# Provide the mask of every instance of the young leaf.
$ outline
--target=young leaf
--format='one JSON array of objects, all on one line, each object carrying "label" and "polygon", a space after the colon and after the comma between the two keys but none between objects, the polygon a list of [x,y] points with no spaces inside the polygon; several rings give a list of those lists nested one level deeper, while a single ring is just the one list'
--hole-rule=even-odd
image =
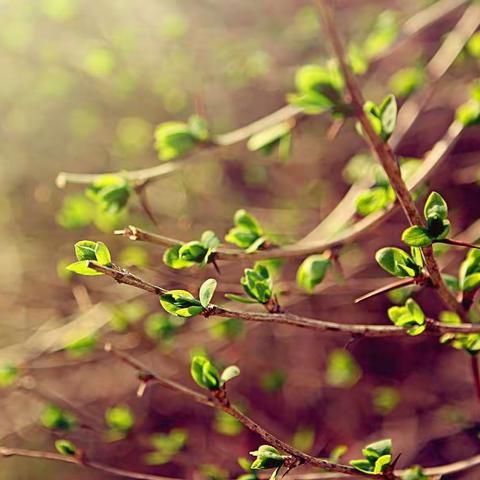
[{"label": "young leaf", "polygon": [[391,321],[397,326],[406,328],[408,334],[413,336],[421,334],[426,329],[426,321],[424,313],[418,304],[413,299],[408,299],[405,304],[405,306],[396,306],[389,308],[388,315]]},{"label": "young leaf", "polygon": [[250,455],[257,457],[250,467],[252,470],[278,468],[283,466],[286,457],[280,453],[277,449],[269,445],[261,445],[258,450],[250,452]]},{"label": "young leaf", "polygon": [[300,288],[302,288],[309,293],[312,293],[315,287],[322,282],[331,263],[331,260],[325,254],[318,254],[316,255],[312,255],[306,258],[299,267],[297,271],[297,283]]},{"label": "young leaf", "polygon": [[228,381],[236,377],[240,374],[240,369],[235,365],[231,365],[226,368],[222,373],[220,378],[221,384],[222,385],[226,383]]},{"label": "young leaf", "polygon": [[76,454],[77,450],[75,444],[68,440],[64,439],[59,439],[55,441],[55,447],[58,452],[63,455],[68,456],[73,456]]},{"label": "young leaf", "polygon": [[217,286],[217,281],[213,278],[208,279],[201,285],[199,293],[199,297],[201,305],[205,308],[207,308],[210,302],[213,297],[215,290]]},{"label": "young leaf", "polygon": [[429,196],[425,204],[424,209],[424,214],[427,221],[433,217],[439,216],[443,220],[448,218],[448,206],[446,202],[441,195],[436,192],[432,192]]},{"label": "young leaf", "polygon": [[158,152],[159,159],[165,161],[171,160],[188,152],[195,147],[197,140],[193,134],[191,128],[186,123],[175,121],[168,121],[157,126],[154,136],[155,138],[155,147]]},{"label": "young leaf", "polygon": [[413,259],[404,251],[398,248],[392,247],[386,247],[388,248],[383,248],[377,251],[375,258],[378,264],[386,271],[392,275],[401,278],[410,277],[414,278],[420,274],[421,267],[415,263]]},{"label": "young leaf", "polygon": [[194,380],[200,387],[205,388],[209,390],[216,390],[220,387],[221,383],[219,373],[215,366],[205,357],[201,356],[194,356],[191,363],[191,375]]},{"label": "young leaf", "polygon": [[397,105],[395,97],[392,95],[388,95],[382,102],[379,109],[382,128],[382,137],[386,142],[392,134],[394,130],[396,124],[397,114]]},{"label": "young leaf", "polygon": [[191,317],[201,313],[203,311],[203,307],[198,300],[197,301],[190,292],[183,290],[172,290],[160,296],[160,302],[163,308],[170,314],[182,317]]},{"label": "young leaf", "polygon": [[135,421],[134,415],[128,406],[118,405],[107,409],[105,413],[105,419],[107,424],[110,429],[114,431],[123,433],[127,433],[133,428]]},{"label": "young leaf", "polygon": [[410,246],[421,247],[427,246],[432,244],[432,240],[428,234],[427,229],[415,225],[408,228],[403,232],[402,237],[403,242]]}]

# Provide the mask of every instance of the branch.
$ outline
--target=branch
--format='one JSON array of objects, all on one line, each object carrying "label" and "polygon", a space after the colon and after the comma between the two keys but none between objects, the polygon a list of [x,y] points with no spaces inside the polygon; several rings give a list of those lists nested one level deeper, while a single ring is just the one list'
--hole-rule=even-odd
[{"label": "branch", "polygon": [[[408,335],[403,328],[392,325],[376,325],[346,324],[320,320],[304,317],[289,313],[261,313],[227,309],[211,303],[202,313],[203,317],[216,316],[227,318],[237,318],[249,321],[289,325],[324,332],[341,333],[361,337],[365,336],[372,337],[400,336],[407,337]],[[89,267],[111,277],[119,283],[127,284],[157,295],[165,293],[166,289],[147,282],[125,270],[118,267],[105,267],[90,261]],[[428,318],[426,334],[437,336],[447,333],[480,333],[480,324],[463,324],[455,325],[438,322]]]},{"label": "branch", "polygon": [[145,480],[178,480],[172,478],[144,473],[134,472],[96,462],[83,459],[72,456],[68,456],[53,452],[39,451],[5,447],[0,446],[0,457],[11,457],[15,456],[57,461],[72,464],[115,475],[132,479]]},{"label": "branch", "polygon": [[105,344],[105,350],[113,354],[122,361],[137,370],[142,376],[146,374],[149,379],[154,382],[169,389],[188,397],[197,402],[225,412],[235,418],[247,428],[261,437],[271,445],[290,455],[299,461],[299,463],[307,463],[315,467],[319,467],[324,470],[341,474],[360,477],[367,477],[373,479],[381,479],[385,480],[385,475],[381,475],[364,474],[350,466],[334,463],[327,460],[314,457],[303,452],[284,442],[266,430],[249,417],[242,413],[238,408],[231,404],[224,390],[213,391],[211,397],[197,392],[183,385],[163,377],[135,358],[126,353],[113,348],[111,344]]},{"label": "branch", "polygon": [[[343,44],[338,32],[330,9],[325,0],[319,0],[322,16],[326,27],[326,31],[338,60],[340,68],[343,74],[347,88],[351,98],[351,103],[357,119],[360,123],[372,151],[380,162],[386,174],[404,212],[410,224],[422,226],[424,224],[410,192],[402,178],[399,165],[389,144],[383,141],[374,130],[363,109],[365,101],[356,78],[348,65]],[[444,283],[431,246],[422,249],[425,260],[425,265],[430,277],[432,284],[447,307],[455,312],[464,320],[468,319],[467,313],[455,298]]]},{"label": "branch", "polygon": [[[296,107],[291,105],[286,105],[272,113],[245,126],[224,134],[215,136],[211,142],[202,146],[189,156],[148,168],[131,171],[121,171],[98,174],[84,174],[61,172],[57,175],[56,184],[59,188],[63,188],[68,184],[89,184],[103,175],[121,175],[130,181],[140,183],[171,174],[185,165],[199,160],[197,153],[206,152],[208,156],[219,147],[229,146],[243,141],[267,128],[274,126],[281,122],[296,118],[301,119],[305,117],[304,113]],[[371,59],[371,63],[377,62],[396,51],[396,49],[410,39],[415,37],[426,28],[440,21],[456,9],[465,4],[467,0],[443,0],[420,11],[406,21],[401,30],[401,35],[397,42],[386,51],[379,54]]]},{"label": "branch", "polygon": [[[299,257],[315,253],[319,253],[328,249],[337,248],[353,243],[366,234],[371,232],[389,218],[398,209],[398,202],[384,210],[369,215],[346,229],[340,234],[330,239],[309,240],[310,235],[315,234],[316,229],[299,241],[290,245],[262,250],[247,254],[242,250],[231,248],[219,248],[216,260],[239,259],[246,259],[257,260],[261,259]],[[464,127],[454,120],[445,134],[433,147],[417,170],[406,184],[410,190],[415,190],[433,174],[450,152],[460,137]],[[181,240],[149,232],[134,226],[129,226],[124,229],[115,231],[116,235],[123,235],[134,241],[142,241],[167,247],[185,243]]]}]

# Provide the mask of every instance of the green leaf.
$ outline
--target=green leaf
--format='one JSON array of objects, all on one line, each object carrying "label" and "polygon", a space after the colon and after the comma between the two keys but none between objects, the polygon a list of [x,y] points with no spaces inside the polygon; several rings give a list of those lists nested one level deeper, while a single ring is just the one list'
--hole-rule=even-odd
[{"label": "green leaf", "polygon": [[401,306],[396,306],[389,308],[388,315],[391,321],[397,326],[407,328],[407,333],[413,336],[421,334],[426,329],[426,321],[424,313],[418,304],[412,299],[408,299],[403,307]]},{"label": "green leaf", "polygon": [[448,207],[446,202],[440,194],[436,192],[432,192],[429,196],[425,204],[424,209],[424,214],[427,221],[431,218],[436,218],[438,217],[443,220],[448,219]]},{"label": "green leaf", "polygon": [[406,97],[410,95],[425,83],[425,76],[423,67],[415,66],[417,67],[409,67],[398,70],[390,79],[389,84],[391,90],[399,97]]},{"label": "green leaf", "polygon": [[270,276],[268,269],[261,264],[257,263],[253,269],[248,268],[244,270],[244,275],[241,279],[240,282],[248,296],[254,299],[258,302],[264,304],[268,302],[272,296],[273,292],[273,282]]},{"label": "green leaf", "polygon": [[94,215],[93,203],[82,195],[75,194],[66,196],[63,200],[62,207],[56,216],[56,220],[59,225],[68,230],[73,230],[88,226],[93,221]]},{"label": "green leaf", "polygon": [[192,150],[195,146],[197,141],[190,128],[186,123],[175,121],[170,121],[159,124],[157,127],[154,134],[155,140],[155,146],[160,160],[167,161],[180,156]]},{"label": "green leaf", "polygon": [[191,317],[201,313],[203,308],[199,301],[189,292],[184,290],[172,290],[160,296],[160,302],[163,308],[170,314],[182,317]]},{"label": "green leaf", "polygon": [[208,279],[201,285],[199,293],[199,297],[201,305],[205,308],[207,308],[210,302],[213,297],[215,290],[217,286],[217,281],[213,278]]},{"label": "green leaf", "polygon": [[403,232],[402,237],[403,242],[410,246],[421,247],[427,246],[432,244],[432,240],[428,234],[427,230],[425,228],[421,227],[415,225],[408,228]]},{"label": "green leaf", "polygon": [[89,261],[79,261],[68,265],[66,267],[67,270],[81,275],[95,276],[96,275],[102,275],[104,274],[93,269],[88,267]]},{"label": "green leaf", "polygon": [[357,213],[363,216],[367,216],[371,214],[384,209],[388,207],[390,203],[389,193],[388,189],[383,186],[377,186],[358,194],[357,198],[355,200],[355,206]]},{"label": "green leaf", "polygon": [[368,445],[362,450],[362,452],[366,459],[353,460],[349,463],[356,469],[365,473],[376,474],[381,474],[385,468],[385,467],[389,465],[392,459],[391,451],[392,449],[392,443],[390,439],[385,439]]},{"label": "green leaf", "polygon": [[351,354],[347,351],[343,349],[336,349],[329,354],[327,366],[325,374],[326,379],[326,383],[330,386],[337,388],[351,388],[359,381],[362,375],[362,370]]},{"label": "green leaf", "polygon": [[258,303],[257,301],[251,298],[231,293],[226,293],[224,296],[228,299],[234,301],[247,304],[253,304]]},{"label": "green leaf", "polygon": [[240,374],[240,368],[235,365],[230,365],[223,371],[220,378],[221,384],[222,385],[226,383],[228,381],[236,377]]},{"label": "green leaf", "polygon": [[413,466],[404,472],[402,476],[402,480],[428,480],[428,477],[423,474],[423,471],[421,466]]},{"label": "green leaf", "polygon": [[216,390],[220,387],[221,383],[219,373],[215,366],[205,357],[201,356],[194,356],[191,363],[191,373],[192,377],[197,384],[201,387],[210,390]]},{"label": "green leaf", "polygon": [[102,211],[112,214],[116,214],[126,207],[130,196],[132,192],[132,188],[127,180],[121,176],[117,175],[102,175],[97,179],[86,189],[85,193],[86,197],[98,204],[98,205]]},{"label": "green leaf", "polygon": [[77,423],[75,416],[63,410],[59,407],[55,405],[49,405],[45,407],[41,414],[40,419],[43,426],[49,429],[65,430],[66,431],[73,429]]},{"label": "green leaf", "polygon": [[81,261],[90,260],[94,261],[97,260],[96,252],[97,242],[86,240],[75,243],[74,248],[77,260]]},{"label": "green leaf", "polygon": [[459,273],[459,284],[461,291],[468,291],[476,289],[480,286],[480,251],[476,249],[470,249],[467,254],[465,259],[460,266]]},{"label": "green leaf", "polygon": [[201,142],[208,140],[209,136],[208,122],[205,118],[199,115],[195,114],[189,117],[188,122],[188,127],[192,136],[197,140]]},{"label": "green leaf", "polygon": [[134,415],[128,406],[118,405],[107,409],[105,413],[105,419],[108,426],[111,430],[122,433],[127,433],[133,428],[135,421]]},{"label": "green leaf", "polygon": [[352,460],[348,463],[355,469],[365,473],[373,473],[373,469],[369,461],[363,459],[359,459],[357,460]]},{"label": "green leaf", "polygon": [[457,120],[465,127],[467,127],[480,124],[480,101],[475,100],[471,100],[457,108],[456,115]]},{"label": "green leaf", "polygon": [[269,445],[262,445],[255,451],[251,451],[250,455],[257,457],[250,467],[252,470],[278,468],[283,466],[286,457],[280,453],[277,449]]},{"label": "green leaf", "polygon": [[395,97],[392,95],[388,95],[382,102],[379,108],[380,112],[380,116],[382,128],[382,137],[386,142],[392,134],[394,130],[396,125],[397,113],[397,105]]},{"label": "green leaf", "polygon": [[420,274],[421,267],[415,263],[413,259],[404,251],[398,248],[392,247],[386,247],[388,248],[383,248],[377,251],[375,258],[378,264],[387,272],[394,276],[402,278],[409,277],[414,278]]},{"label": "green leaf", "polygon": [[64,439],[59,439],[55,441],[55,447],[58,452],[63,455],[68,456],[73,456],[76,454],[77,450],[75,444],[68,440]]},{"label": "green leaf", "polygon": [[109,250],[103,242],[97,242],[96,244],[95,251],[96,261],[102,265],[108,266],[111,265],[111,255]]},{"label": "green leaf", "polygon": [[18,368],[11,364],[6,364],[0,365],[0,388],[4,388],[12,386],[18,378],[19,374]]},{"label": "green leaf", "polygon": [[97,262],[101,265],[107,266],[111,266],[111,256],[109,250],[103,242],[95,242],[87,240],[77,242],[74,246],[75,252],[78,261],[66,266],[67,270],[83,275],[102,275],[102,273],[88,267],[88,263],[91,261]]},{"label": "green leaf", "polygon": [[187,268],[195,265],[195,262],[186,260],[179,257],[179,252],[182,245],[175,245],[164,251],[163,257],[163,262],[168,266],[172,268],[177,269]]},{"label": "green leaf", "polygon": [[331,260],[325,254],[318,254],[316,255],[312,255],[306,258],[301,264],[298,269],[296,278],[298,286],[309,293],[312,293],[315,287],[321,283],[325,277],[328,268],[331,264]]}]

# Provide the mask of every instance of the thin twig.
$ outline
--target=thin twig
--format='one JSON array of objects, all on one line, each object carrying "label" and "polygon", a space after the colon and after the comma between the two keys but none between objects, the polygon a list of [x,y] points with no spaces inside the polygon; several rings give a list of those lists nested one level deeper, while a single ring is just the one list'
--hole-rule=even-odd
[{"label": "thin twig", "polygon": [[[324,332],[341,333],[349,335],[374,337],[397,336],[407,336],[405,329],[392,325],[376,325],[346,324],[320,320],[304,317],[289,313],[275,313],[251,312],[228,309],[212,304],[203,311],[202,315],[206,317],[217,316],[228,318],[238,318],[248,321],[289,325]],[[165,293],[166,289],[147,282],[125,270],[118,267],[113,268],[99,265],[90,261],[89,267],[111,277],[119,283],[127,284],[157,295]],[[448,324],[439,322],[428,318],[426,334],[437,336],[447,333],[480,333],[480,325],[466,324]]]}]

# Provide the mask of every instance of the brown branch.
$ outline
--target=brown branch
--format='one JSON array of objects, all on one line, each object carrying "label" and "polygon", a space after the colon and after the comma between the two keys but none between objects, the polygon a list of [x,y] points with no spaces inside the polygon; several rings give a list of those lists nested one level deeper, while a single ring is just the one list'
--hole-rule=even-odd
[{"label": "brown branch", "polygon": [[[326,28],[326,32],[329,38],[343,74],[354,112],[363,129],[367,141],[372,151],[381,164],[408,220],[411,225],[423,225],[424,223],[416,206],[411,194],[402,178],[399,165],[389,144],[381,139],[379,135],[375,132],[363,108],[365,101],[356,78],[350,68],[347,61],[344,47],[332,15],[331,9],[325,0],[319,0],[322,15]],[[449,290],[443,281],[431,245],[422,249],[425,260],[425,265],[430,277],[432,284],[447,307],[455,312],[464,320],[468,319],[467,313]]]},{"label": "brown branch", "polygon": [[[337,323],[304,317],[289,313],[274,313],[252,312],[228,309],[212,304],[203,311],[202,315],[206,317],[213,316],[218,316],[226,318],[237,318],[249,321],[287,325],[324,332],[340,333],[348,335],[374,337],[397,336],[407,337],[405,329],[392,325],[370,325]],[[90,261],[89,267],[111,277],[119,283],[127,284],[157,295],[165,293],[166,289],[147,282],[125,270],[118,267],[105,267]],[[455,325],[438,322],[428,318],[426,334],[437,336],[447,333],[480,333],[480,325],[466,324]]]},{"label": "brown branch", "polygon": [[15,456],[57,461],[72,464],[115,475],[132,479],[143,480],[178,480],[173,478],[150,474],[130,471],[119,468],[106,465],[105,464],[73,456],[67,456],[59,453],[4,447],[0,446],[0,457],[11,457]]},{"label": "brown branch", "polygon": [[174,381],[167,379],[155,372],[139,360],[126,353],[113,348],[110,343],[105,346],[106,351],[110,352],[125,363],[137,370],[142,375],[148,375],[151,381],[190,398],[194,401],[225,412],[235,418],[247,428],[258,435],[269,444],[290,455],[296,459],[301,463],[307,463],[315,467],[318,467],[331,472],[335,472],[351,476],[364,477],[375,479],[385,479],[384,475],[378,475],[364,474],[349,466],[330,462],[327,460],[314,457],[303,452],[284,442],[266,430],[249,417],[241,412],[238,408],[231,404],[224,390],[213,391],[211,396],[204,395]]}]

